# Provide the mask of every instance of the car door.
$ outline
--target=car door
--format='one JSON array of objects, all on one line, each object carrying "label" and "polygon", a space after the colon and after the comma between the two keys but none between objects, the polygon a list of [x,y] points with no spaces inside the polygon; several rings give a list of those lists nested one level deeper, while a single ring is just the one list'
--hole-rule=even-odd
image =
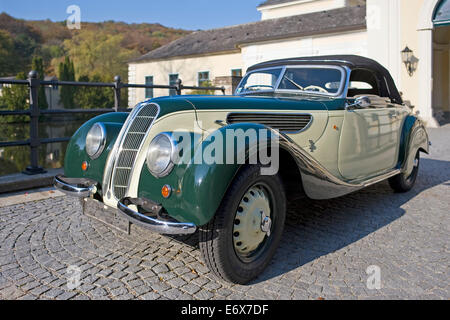
[{"label": "car door", "polygon": [[350,81],[349,98],[352,100],[359,97],[369,97],[370,104],[364,107],[348,107],[344,114],[344,119],[339,146],[338,166],[342,176],[349,180],[368,178],[386,171],[394,167],[398,158],[398,150],[400,119],[398,110],[391,102],[389,98],[381,97],[378,87],[378,82],[374,75],[367,73],[361,72]]}]

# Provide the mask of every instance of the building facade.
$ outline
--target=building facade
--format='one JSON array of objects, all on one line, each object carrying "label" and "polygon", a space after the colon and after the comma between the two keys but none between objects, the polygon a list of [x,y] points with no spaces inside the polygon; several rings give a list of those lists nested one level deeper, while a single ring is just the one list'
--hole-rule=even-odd
[{"label": "building facade", "polygon": [[[405,101],[418,111],[429,127],[434,127],[450,122],[450,0],[267,0],[257,8],[261,13],[261,21],[223,28],[196,32],[153,51],[129,63],[129,83],[173,84],[179,77],[187,85],[198,85],[207,81],[213,84],[228,84],[226,93],[231,93],[237,77],[243,74],[250,65],[274,59],[318,55],[341,54],[356,54],[373,58],[389,69]],[[132,106],[146,98],[171,94],[168,90],[160,89],[149,90],[129,89],[129,105]],[[410,59],[406,65],[401,52],[407,47],[411,49]]]}]

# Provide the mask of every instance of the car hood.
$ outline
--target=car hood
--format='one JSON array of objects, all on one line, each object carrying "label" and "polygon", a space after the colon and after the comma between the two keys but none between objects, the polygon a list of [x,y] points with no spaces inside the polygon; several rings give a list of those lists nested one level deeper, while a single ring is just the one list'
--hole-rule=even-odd
[{"label": "car hood", "polygon": [[[289,110],[327,110],[327,105],[322,100],[316,99],[292,99],[268,97],[242,96],[183,96],[182,98],[191,103],[196,110],[258,110],[262,111]],[[325,99],[325,101],[329,101],[329,99]]]},{"label": "car hood", "polygon": [[[330,98],[326,97],[302,96],[293,98],[254,96],[212,96],[187,95],[183,96],[161,97],[149,101],[159,104],[161,108],[160,117],[166,114],[187,110],[193,110],[197,115],[198,120],[200,117],[200,112],[209,111],[215,112],[216,111],[221,112],[224,117],[224,113],[242,110],[248,111],[253,109],[256,112],[269,112],[286,111],[293,112],[298,111],[299,113],[306,112],[310,113],[316,111],[321,112],[326,111],[343,109],[345,105],[344,99]],[[203,124],[199,124],[205,131],[217,125],[203,121]],[[225,118],[221,119],[218,113],[216,120],[225,120]]]},{"label": "car hood", "polygon": [[343,99],[325,97],[305,96],[298,96],[294,98],[265,96],[213,96],[209,95],[205,96],[197,95],[185,95],[181,96],[161,97],[149,101],[157,103],[162,107],[164,114],[168,113],[191,109],[200,110],[256,110],[306,110],[310,111],[317,110],[337,110],[343,108],[345,100]]}]

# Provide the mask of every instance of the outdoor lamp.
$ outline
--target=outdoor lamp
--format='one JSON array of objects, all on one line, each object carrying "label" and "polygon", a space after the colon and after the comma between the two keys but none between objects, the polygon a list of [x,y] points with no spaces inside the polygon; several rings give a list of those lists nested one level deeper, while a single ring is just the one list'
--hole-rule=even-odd
[{"label": "outdoor lamp", "polygon": [[414,72],[413,63],[413,52],[407,45],[403,51],[401,51],[402,56],[402,60],[405,65],[406,68],[409,75],[412,76]]}]

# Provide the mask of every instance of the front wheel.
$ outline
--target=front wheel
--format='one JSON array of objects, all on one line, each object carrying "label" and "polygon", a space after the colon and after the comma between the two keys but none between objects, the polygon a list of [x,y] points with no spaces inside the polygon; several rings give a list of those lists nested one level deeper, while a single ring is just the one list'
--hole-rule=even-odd
[{"label": "front wheel", "polygon": [[245,284],[262,273],[271,260],[279,244],[284,227],[286,212],[286,199],[281,179],[278,175],[270,176],[264,176],[260,174],[261,166],[254,165],[244,167],[232,183],[213,219],[200,230],[200,249],[204,259],[210,270],[219,277],[232,283]]},{"label": "front wheel", "polygon": [[403,193],[411,190],[413,187],[416,181],[419,170],[420,162],[420,151],[418,151],[414,160],[414,166],[412,171],[410,175],[408,177],[406,174],[402,173],[395,176],[389,179],[389,183],[392,189],[396,192]]}]

